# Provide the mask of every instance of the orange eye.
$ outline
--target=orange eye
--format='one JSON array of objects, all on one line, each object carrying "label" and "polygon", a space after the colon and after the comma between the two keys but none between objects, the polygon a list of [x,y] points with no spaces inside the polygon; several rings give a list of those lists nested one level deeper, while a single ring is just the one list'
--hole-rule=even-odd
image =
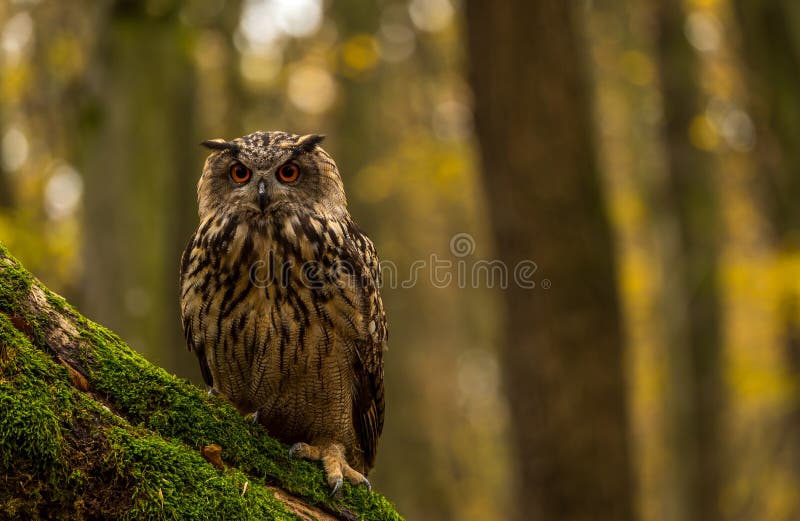
[{"label": "orange eye", "polygon": [[277,172],[277,176],[278,180],[284,183],[291,183],[296,181],[299,176],[300,170],[298,165],[294,162],[290,162],[281,166]]},{"label": "orange eye", "polygon": [[230,168],[230,176],[233,181],[240,184],[245,183],[249,181],[251,177],[251,171],[246,167],[240,163],[234,163]]}]

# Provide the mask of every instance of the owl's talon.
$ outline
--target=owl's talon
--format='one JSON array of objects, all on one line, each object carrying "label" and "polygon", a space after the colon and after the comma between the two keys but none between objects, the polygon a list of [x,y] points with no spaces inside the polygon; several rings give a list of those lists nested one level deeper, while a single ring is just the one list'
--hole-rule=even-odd
[{"label": "owl's talon", "polygon": [[344,478],[354,485],[364,484],[370,492],[371,485],[365,476],[351,467],[344,456],[345,452],[344,447],[338,443],[330,443],[326,445],[310,445],[306,443],[299,442],[292,445],[289,451],[289,456],[322,462],[328,484],[332,487],[332,495],[336,494],[341,488]]},{"label": "owl's talon", "polygon": [[335,484],[330,494],[331,497],[335,496],[340,490],[343,483],[343,479],[342,477],[338,477],[335,482]]},{"label": "owl's talon", "polygon": [[253,425],[259,424],[258,423],[259,415],[259,411],[256,411],[253,415],[251,420]]},{"label": "owl's talon", "polygon": [[207,397],[215,396],[219,394],[218,390],[214,387],[212,387],[208,390],[207,395]]},{"label": "owl's talon", "polygon": [[307,444],[301,442],[297,442],[290,447],[289,452],[289,458],[293,458],[296,454],[303,459],[304,447],[307,447]]},{"label": "owl's talon", "polygon": [[365,476],[351,467],[345,462],[342,465],[342,471],[344,475],[347,479],[353,486],[357,486],[362,484],[366,486],[369,492],[371,489],[371,484]]}]

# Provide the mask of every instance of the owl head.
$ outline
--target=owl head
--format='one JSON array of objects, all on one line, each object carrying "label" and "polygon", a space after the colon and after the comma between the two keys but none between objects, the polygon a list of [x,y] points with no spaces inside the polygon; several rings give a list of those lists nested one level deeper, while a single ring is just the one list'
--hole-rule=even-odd
[{"label": "owl head", "polygon": [[278,131],[266,132],[260,131],[229,141],[218,139],[206,141],[201,144],[213,151],[207,159],[198,186],[199,213],[201,220],[210,213],[220,211],[241,213],[251,218],[262,219],[276,214],[309,211],[335,218],[340,217],[346,213],[346,200],[342,182],[335,162],[319,145],[324,136],[311,134],[301,136]]}]

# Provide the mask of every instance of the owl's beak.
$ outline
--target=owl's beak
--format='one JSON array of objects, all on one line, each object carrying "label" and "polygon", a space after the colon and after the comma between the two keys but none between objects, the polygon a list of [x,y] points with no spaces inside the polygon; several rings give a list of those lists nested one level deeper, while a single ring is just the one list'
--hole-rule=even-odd
[{"label": "owl's beak", "polygon": [[259,205],[262,212],[264,211],[267,205],[268,201],[268,196],[264,180],[260,180],[258,184],[258,195]]}]

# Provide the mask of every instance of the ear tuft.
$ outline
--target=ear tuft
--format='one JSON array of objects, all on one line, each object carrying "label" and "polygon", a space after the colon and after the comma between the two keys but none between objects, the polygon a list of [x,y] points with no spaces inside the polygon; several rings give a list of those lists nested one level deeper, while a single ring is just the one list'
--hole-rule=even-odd
[{"label": "ear tuft", "polygon": [[227,141],[221,138],[215,138],[217,139],[207,140],[202,142],[201,145],[209,149],[216,150],[233,150],[235,151],[239,149],[239,145],[233,142]]},{"label": "ear tuft", "polygon": [[311,150],[325,139],[324,135],[313,134],[309,134],[301,137],[298,141],[296,145],[297,149],[301,150],[305,152],[310,152]]}]

